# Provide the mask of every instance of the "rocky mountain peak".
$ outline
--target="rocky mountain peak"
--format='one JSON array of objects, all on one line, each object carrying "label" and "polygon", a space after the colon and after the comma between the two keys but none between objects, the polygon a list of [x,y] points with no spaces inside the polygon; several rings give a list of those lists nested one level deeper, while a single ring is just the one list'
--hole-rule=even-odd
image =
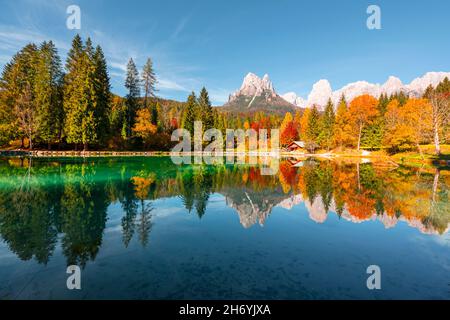
[{"label": "rocky mountain peak", "polygon": [[239,90],[231,95],[229,101],[233,101],[235,99],[239,96],[261,96],[264,94],[271,96],[275,96],[276,94],[271,81],[268,74],[266,74],[261,78],[254,74],[250,72],[245,76],[242,84]]}]

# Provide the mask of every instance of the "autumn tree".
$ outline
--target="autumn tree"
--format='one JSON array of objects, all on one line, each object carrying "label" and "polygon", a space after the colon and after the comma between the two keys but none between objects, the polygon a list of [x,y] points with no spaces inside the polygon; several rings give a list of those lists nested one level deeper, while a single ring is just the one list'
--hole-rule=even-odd
[{"label": "autumn tree", "polygon": [[37,104],[36,103],[35,94],[36,74],[39,57],[39,51],[36,45],[32,44],[28,44],[15,55],[10,63],[5,66],[2,76],[2,89],[4,97],[5,107],[5,111],[11,112],[11,129],[15,131],[13,135],[18,138],[22,138],[22,147],[24,138],[28,138],[29,144],[29,148],[33,149],[33,141],[39,129]]},{"label": "autumn tree", "polygon": [[297,138],[298,134],[298,132],[291,113],[287,112],[281,124],[280,129],[280,142],[282,146],[286,146],[288,145]]},{"label": "autumn tree", "polygon": [[431,126],[432,124],[432,106],[428,100],[424,99],[409,99],[404,106],[405,113],[409,115],[409,125],[415,127],[415,141],[420,153],[422,154],[420,147],[420,143],[425,143],[431,140],[432,132]]},{"label": "autumn tree", "polygon": [[155,126],[152,122],[150,109],[146,108],[142,108],[137,111],[136,118],[134,122],[135,123],[132,130],[135,135],[143,139],[144,142],[146,142],[156,133],[157,129],[156,124]]},{"label": "autumn tree", "polygon": [[299,131],[300,139],[305,140],[307,139],[306,134],[307,136],[307,130],[308,126],[309,116],[311,112],[311,110],[310,108],[306,108],[303,113],[303,114],[300,119],[300,127]]},{"label": "autumn tree", "polygon": [[16,120],[14,116],[12,111],[12,107],[7,103],[7,93],[4,88],[3,81],[0,81],[0,85],[2,89],[0,89],[0,146],[7,144],[13,138],[15,133],[14,130],[14,124]]},{"label": "autumn tree", "polygon": [[402,107],[398,101],[399,100],[392,100],[388,105],[386,116],[386,133],[384,139],[384,144],[392,149],[406,150],[415,147],[417,148],[423,159],[422,151],[420,144],[430,139],[432,135],[432,108],[430,103],[425,99],[409,99]]},{"label": "autumn tree", "polygon": [[334,144],[339,147],[349,146],[353,143],[354,139],[352,132],[352,126],[348,109],[347,103],[344,96],[342,96],[338,104],[337,109],[336,116],[336,120],[334,128]]},{"label": "autumn tree", "polygon": [[360,151],[361,139],[362,133],[364,128],[373,121],[378,114],[377,105],[379,100],[369,95],[365,94],[357,97],[350,103],[349,112],[350,119],[353,125],[353,133],[358,137],[357,144],[357,150]]}]

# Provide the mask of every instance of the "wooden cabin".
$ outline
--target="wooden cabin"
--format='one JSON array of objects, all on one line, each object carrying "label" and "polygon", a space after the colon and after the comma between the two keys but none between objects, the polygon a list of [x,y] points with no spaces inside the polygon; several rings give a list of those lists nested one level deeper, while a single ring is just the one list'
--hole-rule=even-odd
[{"label": "wooden cabin", "polygon": [[305,143],[302,141],[292,141],[286,148],[286,150],[290,152],[307,153],[307,151],[305,147]]}]

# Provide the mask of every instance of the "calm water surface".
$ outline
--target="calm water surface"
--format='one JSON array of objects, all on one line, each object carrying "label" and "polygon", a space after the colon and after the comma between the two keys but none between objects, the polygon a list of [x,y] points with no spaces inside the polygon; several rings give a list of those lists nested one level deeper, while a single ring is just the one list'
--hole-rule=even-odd
[{"label": "calm water surface", "polygon": [[[174,165],[169,157],[73,159],[38,159],[0,158],[0,299],[87,299],[119,298],[130,299],[402,299],[450,299],[450,238],[448,230],[450,219],[450,171],[429,169],[388,168],[370,164],[356,164],[309,160],[297,163],[283,159],[275,176],[262,175],[259,166],[243,165]],[[82,290],[67,290],[67,265],[79,265],[82,269]],[[368,290],[366,267],[377,264],[381,269],[382,290]]]}]

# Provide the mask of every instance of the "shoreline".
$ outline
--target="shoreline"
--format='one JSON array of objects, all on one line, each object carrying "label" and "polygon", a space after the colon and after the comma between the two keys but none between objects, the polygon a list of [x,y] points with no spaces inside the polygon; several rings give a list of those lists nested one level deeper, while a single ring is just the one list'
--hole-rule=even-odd
[{"label": "shoreline", "polygon": [[295,158],[299,160],[310,158],[318,158],[332,160],[346,159],[359,160],[363,163],[368,162],[373,162],[384,163],[396,166],[405,165],[409,166],[420,165],[430,165],[436,167],[450,167],[450,160],[433,158],[419,159],[405,156],[403,157],[397,154],[393,155],[345,153],[321,153],[311,154],[281,151],[279,152],[263,152],[255,151],[251,152],[247,151],[223,152],[182,152],[160,151],[76,151],[72,150],[62,151],[32,150],[34,151],[24,150],[0,150],[0,157],[22,157],[45,158],[68,158],[77,157],[84,158],[107,157],[146,157],[169,156],[237,156],[291,158]]}]

